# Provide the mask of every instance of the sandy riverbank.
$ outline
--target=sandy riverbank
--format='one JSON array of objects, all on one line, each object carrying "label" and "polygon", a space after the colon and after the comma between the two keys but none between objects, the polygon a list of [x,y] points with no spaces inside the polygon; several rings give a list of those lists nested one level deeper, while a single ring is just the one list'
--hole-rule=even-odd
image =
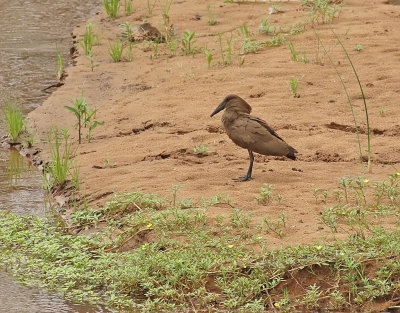
[{"label": "sandy riverbank", "polygon": [[[335,61],[347,85],[361,125],[365,125],[362,101],[356,80],[344,55],[331,33],[331,27],[340,35],[347,33],[343,40],[359,73],[366,95],[373,132],[372,139],[373,173],[362,173],[352,118],[342,87],[334,70],[318,48],[317,41],[310,26],[304,33],[288,36],[298,51],[304,51],[310,63],[293,62],[287,43],[277,47],[269,47],[244,55],[244,65],[239,65],[242,36],[238,30],[244,23],[255,35],[254,40],[269,41],[273,36],[258,33],[259,19],[267,17],[271,3],[257,3],[241,4],[219,2],[211,5],[218,23],[213,27],[208,24],[207,1],[188,1],[172,3],[169,15],[178,37],[187,29],[196,32],[196,47],[214,48],[214,59],[209,70],[204,53],[186,56],[178,48],[177,55],[171,57],[165,44],[160,44],[157,58],[150,44],[138,43],[133,46],[133,62],[114,63],[108,53],[109,41],[122,36],[124,28],[119,25],[127,21],[136,26],[146,21],[161,29],[161,3],[155,6],[153,16],[147,17],[145,1],[134,1],[134,14],[125,17],[122,7],[117,20],[109,20],[104,11],[90,19],[102,43],[94,48],[95,69],[91,71],[90,62],[79,46],[75,66],[67,69],[65,85],[55,91],[42,106],[29,114],[30,129],[36,134],[37,142],[45,159],[47,134],[52,125],[70,129],[72,141],[76,143],[75,116],[63,107],[84,92],[89,106],[98,108],[97,119],[106,123],[95,129],[90,144],[85,139],[77,151],[81,185],[80,196],[86,198],[90,207],[100,207],[116,193],[138,190],[170,198],[172,185],[183,185],[177,196],[184,198],[209,198],[217,194],[229,194],[236,206],[252,213],[257,224],[263,216],[277,217],[283,211],[287,213],[290,230],[283,240],[270,234],[271,245],[302,244],[317,240],[329,232],[319,220],[321,208],[336,202],[331,194],[326,204],[316,203],[312,190],[316,188],[333,190],[342,176],[366,176],[372,181],[384,178],[399,169],[400,156],[399,135],[400,54],[398,50],[400,6],[389,5],[382,1],[348,0],[339,17],[330,24],[318,24],[316,28]],[[224,133],[219,116],[210,119],[210,114],[225,96],[231,93],[238,94],[253,106],[253,114],[264,119],[289,143],[299,151],[297,161],[272,157],[257,156],[253,172],[254,180],[243,184],[231,180],[244,174],[248,166],[248,152],[234,145]],[[298,9],[300,1],[279,2],[285,12],[269,16],[271,25],[288,25],[305,18],[305,12]],[[228,38],[233,38],[233,64],[229,66],[218,65],[219,54],[218,33],[223,33],[224,48]],[[273,184],[273,197],[279,194],[284,198],[279,202],[275,199],[267,206],[258,205],[254,199],[264,183]],[[290,92],[289,79],[298,77],[300,98],[294,98]],[[212,207],[208,213],[210,217],[231,213],[231,207]],[[204,158],[194,154],[193,147],[206,145],[210,151]],[[78,41],[83,37],[84,24],[74,30]],[[361,134],[364,155],[366,153],[366,134]],[[365,48],[360,51],[353,50],[358,43]],[[323,64],[316,64],[317,59],[321,59]]]}]

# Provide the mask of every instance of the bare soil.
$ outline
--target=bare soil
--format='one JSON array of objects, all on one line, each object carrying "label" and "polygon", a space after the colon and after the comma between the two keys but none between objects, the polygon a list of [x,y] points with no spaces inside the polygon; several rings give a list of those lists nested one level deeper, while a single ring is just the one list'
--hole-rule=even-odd
[{"label": "bare soil", "polygon": [[[155,52],[145,43],[134,44],[133,62],[114,63],[108,53],[109,41],[122,36],[124,21],[136,26],[146,21],[162,31],[161,2],[155,6],[153,17],[147,17],[146,0],[136,0],[134,4],[135,13],[126,17],[122,7],[118,19],[110,21],[104,12],[100,12],[88,21],[94,24],[102,44],[93,48],[96,67],[92,70],[79,45],[75,65],[67,69],[65,84],[52,94],[43,105],[29,114],[30,127],[45,159],[47,152],[47,133],[52,125],[69,129],[76,144],[75,115],[63,108],[84,91],[88,105],[99,109],[97,119],[106,123],[94,129],[92,141],[83,140],[77,150],[77,162],[80,167],[81,197],[85,196],[90,206],[99,208],[116,193],[138,190],[171,198],[171,185],[182,185],[177,198],[209,198],[217,194],[227,194],[235,200],[235,206],[253,214],[255,226],[265,214],[274,219],[282,212],[287,212],[289,229],[284,239],[272,234],[267,238],[272,247],[303,244],[324,240],[330,231],[320,222],[320,211],[336,202],[330,195],[327,204],[317,203],[312,193],[313,188],[334,190],[342,176],[364,176],[372,181],[384,179],[390,174],[400,170],[399,118],[400,74],[399,26],[400,8],[383,0],[372,1],[356,0],[347,1],[339,18],[328,24],[319,24],[315,27],[342,75],[350,93],[361,128],[361,137],[364,156],[367,148],[365,117],[360,91],[349,63],[331,32],[331,27],[341,37],[357,69],[366,95],[372,132],[371,145],[373,162],[372,173],[365,173],[360,163],[355,129],[347,100],[335,71],[323,53],[311,28],[290,38],[298,51],[302,50],[311,61],[306,63],[292,61],[288,45],[263,48],[256,53],[244,55],[244,64],[240,66],[238,61],[242,37],[237,29],[245,23],[259,41],[271,40],[271,36],[258,33],[260,19],[268,16],[268,8],[277,3],[286,10],[282,13],[270,15],[272,25],[288,25],[305,18],[305,12],[299,9],[301,1],[231,3],[215,2],[212,6],[218,23],[214,26],[208,25],[207,1],[174,1],[169,15],[179,39],[184,30],[196,31],[196,47],[215,48],[212,67],[208,70],[205,54],[185,56],[180,52],[171,58],[165,44],[159,44],[159,57],[151,57]],[[252,114],[264,119],[282,138],[299,151],[297,160],[257,155],[253,172],[254,180],[242,183],[232,180],[245,174],[249,163],[247,151],[234,145],[225,133],[218,115],[210,119],[210,114],[226,95],[232,93],[241,96],[254,108]],[[233,65],[227,66],[219,65],[218,33],[224,33],[223,43],[232,35],[234,46]],[[273,184],[273,195],[281,194],[284,198],[279,202],[275,199],[268,205],[258,205],[255,199],[264,183]],[[210,217],[232,213],[231,206],[214,206],[207,211]],[[288,84],[291,77],[298,77],[300,98],[293,98]],[[193,147],[206,145],[211,152],[201,158],[193,153]],[[85,25],[81,25],[74,32],[78,40],[82,39]],[[359,43],[365,48],[359,52],[353,48]]]}]

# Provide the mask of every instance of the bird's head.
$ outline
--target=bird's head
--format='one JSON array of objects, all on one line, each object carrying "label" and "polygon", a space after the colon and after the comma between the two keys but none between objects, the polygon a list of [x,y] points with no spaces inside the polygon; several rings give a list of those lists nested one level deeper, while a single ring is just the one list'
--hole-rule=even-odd
[{"label": "bird's head", "polygon": [[228,110],[234,110],[240,112],[249,114],[251,111],[251,106],[244,100],[240,97],[236,95],[232,94],[228,95],[224,99],[218,106],[210,116],[212,116],[211,117],[215,115],[219,112],[225,109]]}]

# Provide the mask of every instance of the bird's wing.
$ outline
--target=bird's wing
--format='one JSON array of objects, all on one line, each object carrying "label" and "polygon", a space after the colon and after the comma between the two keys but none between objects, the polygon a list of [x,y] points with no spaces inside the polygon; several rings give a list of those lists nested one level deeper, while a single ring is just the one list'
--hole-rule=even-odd
[{"label": "bird's wing", "polygon": [[268,124],[263,120],[257,117],[251,116],[249,116],[249,119],[256,122],[262,126],[264,128],[272,135],[284,142],[285,142]]}]

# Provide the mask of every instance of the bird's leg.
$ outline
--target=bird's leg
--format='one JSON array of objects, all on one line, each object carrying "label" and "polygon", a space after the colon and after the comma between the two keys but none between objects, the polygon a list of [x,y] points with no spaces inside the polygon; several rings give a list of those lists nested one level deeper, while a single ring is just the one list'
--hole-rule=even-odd
[{"label": "bird's leg", "polygon": [[252,180],[253,178],[251,177],[252,171],[253,166],[254,158],[253,154],[251,150],[248,150],[250,159],[250,163],[248,171],[246,175],[247,176],[240,177],[236,180],[242,182]]}]

